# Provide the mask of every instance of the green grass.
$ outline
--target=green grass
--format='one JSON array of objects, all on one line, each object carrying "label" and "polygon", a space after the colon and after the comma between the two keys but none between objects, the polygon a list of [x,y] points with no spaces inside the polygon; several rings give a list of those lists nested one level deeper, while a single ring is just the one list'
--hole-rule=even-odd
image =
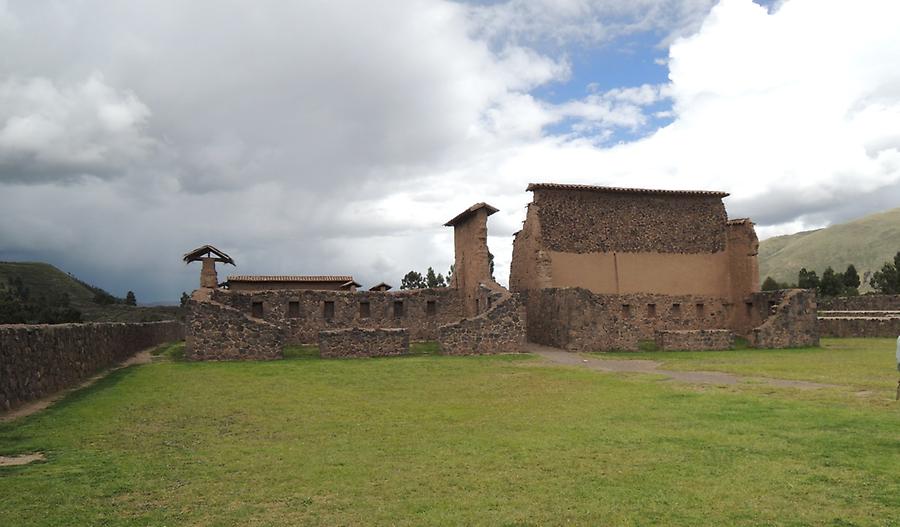
[{"label": "green grass", "polygon": [[163,357],[172,360],[180,361],[184,359],[184,353],[185,341],[178,341],[180,342],[165,343],[151,350],[151,354],[155,357]]},{"label": "green grass", "polygon": [[[897,404],[804,399],[794,390],[695,386],[662,381],[650,376],[627,376],[543,365],[530,355],[487,357],[416,356],[375,360],[294,360],[248,363],[160,362],[121,370],[39,414],[0,426],[0,455],[43,450],[49,460],[23,467],[0,469],[0,525],[558,525],[900,525],[900,421]],[[824,351],[844,355],[844,362],[831,362],[832,380],[855,384],[858,368],[880,376],[880,362],[867,359],[868,345],[881,349],[883,342],[860,341],[858,349],[826,347]],[[734,360],[756,355],[756,350],[731,352]],[[691,361],[690,353],[671,354]]]},{"label": "green grass", "polygon": [[630,353],[602,353],[596,355],[609,358],[648,359],[662,361],[664,369],[721,371],[744,375],[819,382],[844,385],[861,390],[895,390],[898,375],[895,358],[896,339],[879,339],[822,339],[820,348],[803,348],[770,350],[760,349],[748,349],[720,351]]},{"label": "green grass", "polygon": [[283,348],[284,359],[305,359],[320,358],[320,353],[317,345],[290,345]]}]

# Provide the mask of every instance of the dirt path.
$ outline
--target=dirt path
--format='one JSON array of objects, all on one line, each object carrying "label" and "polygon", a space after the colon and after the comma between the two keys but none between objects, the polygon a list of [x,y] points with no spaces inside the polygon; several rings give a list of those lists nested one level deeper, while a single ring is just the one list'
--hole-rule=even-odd
[{"label": "dirt path", "polygon": [[834,388],[840,386],[815,382],[761,377],[748,377],[722,372],[700,371],[681,371],[661,369],[662,363],[653,360],[631,359],[622,360],[593,358],[555,348],[528,343],[525,351],[536,354],[555,364],[574,366],[580,366],[597,371],[614,372],[644,373],[662,375],[676,381],[697,384],[707,384],[730,385],[747,382],[783,387],[807,389]]},{"label": "dirt path", "polygon": [[136,354],[130,358],[116,366],[109,368],[73,387],[54,394],[31,402],[5,413],[0,413],[0,422],[6,422],[30,415],[45,409],[68,394],[72,392],[89,386],[113,372],[133,365],[150,363],[152,360],[151,349],[147,349]]}]

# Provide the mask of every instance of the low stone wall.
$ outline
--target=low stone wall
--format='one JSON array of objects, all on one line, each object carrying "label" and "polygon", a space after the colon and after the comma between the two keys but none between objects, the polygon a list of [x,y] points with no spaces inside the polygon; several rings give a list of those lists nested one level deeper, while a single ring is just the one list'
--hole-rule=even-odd
[{"label": "low stone wall", "polygon": [[74,386],[93,375],[130,357],[139,351],[166,342],[182,340],[184,336],[184,326],[176,321],[141,323],[100,323],[45,325],[0,325],[0,407],[6,410]]},{"label": "low stone wall", "polygon": [[463,300],[459,291],[451,288],[434,288],[383,292],[373,291],[280,290],[245,292],[216,290],[211,293],[211,299],[250,315],[254,314],[254,303],[256,307],[255,317],[283,328],[285,341],[289,344],[309,344],[317,342],[319,331],[352,328],[408,328],[411,340],[436,340],[439,326],[461,320],[464,316]]},{"label": "low stone wall", "polygon": [[390,356],[401,355],[409,353],[409,330],[400,328],[380,329],[350,328],[338,330],[327,330],[319,332],[319,344],[320,356],[324,358],[352,358]]},{"label": "low stone wall", "polygon": [[754,348],[781,348],[818,346],[819,342],[816,295],[814,290],[793,289],[773,292],[754,293],[752,297],[755,305],[767,307],[768,316],[761,325],[753,329],[748,339]]},{"label": "low stone wall", "polygon": [[900,295],[859,295],[861,296],[846,297],[824,298],[819,301],[819,309],[826,311],[885,311],[900,310]]},{"label": "low stone wall", "polygon": [[897,338],[900,334],[900,317],[823,317],[818,320],[820,334],[824,337],[850,338],[855,337],[884,337]]},{"label": "low stone wall", "polygon": [[723,329],[715,330],[681,330],[657,331],[655,341],[658,348],[664,351],[691,351],[714,350],[723,350],[732,349],[734,342],[734,335],[731,330]]},{"label": "low stone wall", "polygon": [[525,341],[525,333],[526,319],[524,302],[519,294],[508,294],[503,298],[492,303],[491,309],[475,317],[439,327],[439,339],[442,354],[455,355],[509,353],[521,352]]},{"label": "low stone wall", "polygon": [[263,320],[253,318],[238,310],[214,301],[192,299],[188,304],[185,356],[186,360],[267,360],[283,358],[284,336],[280,328]]}]

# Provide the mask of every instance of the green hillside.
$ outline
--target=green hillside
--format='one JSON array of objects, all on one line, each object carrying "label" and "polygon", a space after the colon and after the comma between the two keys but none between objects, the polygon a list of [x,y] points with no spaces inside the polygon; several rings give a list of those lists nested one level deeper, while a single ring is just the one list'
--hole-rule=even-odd
[{"label": "green hillside", "polygon": [[803,267],[817,272],[820,277],[828,265],[841,273],[851,262],[857,269],[863,282],[862,291],[869,290],[868,277],[900,251],[900,207],[820,230],[802,232],[791,235],[774,237],[760,242],[759,253],[760,280],[770,276],[780,282],[796,283],[799,270]]},{"label": "green hillside", "polygon": [[83,321],[114,321],[131,322],[169,320],[176,318],[179,314],[179,308],[170,306],[152,307],[140,307],[128,306],[121,303],[102,305],[93,302],[98,291],[106,292],[101,289],[93,287],[49,264],[38,262],[0,262],[0,290],[6,289],[10,280],[20,278],[32,298],[41,297],[56,298],[64,294],[68,296],[71,306],[81,312]]}]

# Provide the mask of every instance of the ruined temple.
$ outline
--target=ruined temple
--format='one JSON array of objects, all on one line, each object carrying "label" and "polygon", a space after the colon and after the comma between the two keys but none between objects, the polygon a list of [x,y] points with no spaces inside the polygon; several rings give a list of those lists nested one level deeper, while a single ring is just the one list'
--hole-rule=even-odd
[{"label": "ruined temple", "polygon": [[185,262],[202,260],[201,288],[194,292],[189,306],[186,357],[191,360],[280,358],[284,344],[317,343],[323,356],[397,355],[407,352],[410,340],[436,340],[444,354],[472,354],[522,351],[525,340],[570,350],[637,350],[642,341],[653,340],[660,349],[728,349],[739,335],[756,347],[783,347],[817,345],[815,292],[800,290],[759,292],[756,233],[750,219],[728,220],[721,192],[635,189],[543,183],[527,186],[535,198],[528,208],[522,230],[515,234],[509,291],[491,277],[486,222],[497,209],[485,203],[476,203],[444,224],[454,229],[455,264],[450,287],[393,291],[384,283],[365,291],[349,276],[230,276],[226,284],[216,285],[215,262],[235,263],[232,259],[210,245],[185,254]]},{"label": "ruined temple", "polygon": [[571,349],[636,349],[640,340],[674,338],[657,332],[702,330],[706,333],[680,334],[676,337],[714,340],[727,332],[745,337],[758,346],[808,345],[818,342],[811,332],[802,328],[788,335],[769,336],[768,326],[758,330],[773,315],[787,313],[798,305],[814,313],[815,299],[798,291],[778,295],[759,292],[757,257],[758,242],[752,221],[745,219],[729,220],[722,200],[729,194],[711,191],[656,190],[545,183],[527,186],[533,194],[522,229],[515,235],[509,289],[528,294],[528,337],[531,341]]}]

